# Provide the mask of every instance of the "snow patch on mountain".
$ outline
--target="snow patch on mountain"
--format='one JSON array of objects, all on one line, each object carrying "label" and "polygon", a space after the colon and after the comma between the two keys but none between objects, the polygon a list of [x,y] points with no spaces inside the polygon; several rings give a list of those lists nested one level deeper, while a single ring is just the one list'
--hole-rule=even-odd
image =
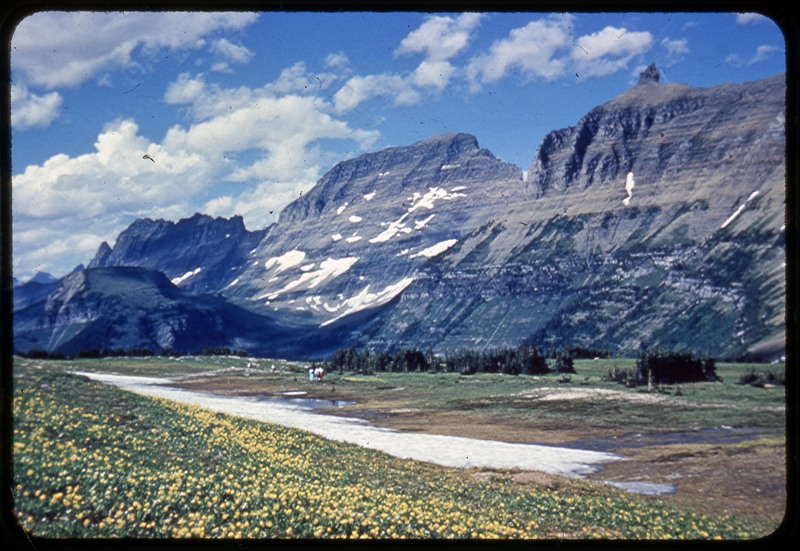
[{"label": "snow patch on mountain", "polygon": [[738,217],[745,208],[749,202],[759,195],[760,191],[754,191],[743,204],[740,205],[737,209],[720,227],[720,229],[724,229],[726,227]]},{"label": "snow patch on mountain", "polygon": [[271,269],[276,263],[278,266],[277,274],[288,269],[299,265],[303,263],[306,256],[305,252],[294,249],[282,255],[268,259],[265,264],[265,269]]},{"label": "snow patch on mountain", "polygon": [[634,177],[633,176],[633,172],[629,172],[627,175],[625,189],[627,193],[627,197],[623,200],[623,204],[627,207],[632,197],[632,191],[635,185]]},{"label": "snow patch on mountain", "polygon": [[223,289],[227,289],[234,286],[239,283],[239,278],[236,278]]},{"label": "snow patch on mountain", "polygon": [[457,243],[457,239],[450,239],[438,243],[421,251],[410,256],[410,258],[414,258],[422,256],[429,258],[437,255],[445,251]]},{"label": "snow patch on mountain", "polygon": [[420,230],[426,226],[435,216],[435,214],[431,214],[431,215],[423,220],[419,221],[415,221],[415,225],[414,229],[416,230]]},{"label": "snow patch on mountain", "polygon": [[326,304],[325,307],[329,312],[335,312],[344,307],[346,310],[336,317],[321,324],[321,327],[328,325],[336,321],[352,314],[369,308],[373,308],[387,303],[393,299],[406,289],[414,280],[414,278],[404,278],[398,282],[388,286],[378,293],[369,293],[369,284],[357,295],[348,299],[342,304],[334,308]]},{"label": "snow patch on mountain", "polygon": [[306,304],[317,312],[322,304],[321,296],[317,295],[313,295],[315,296],[310,296],[305,299]]},{"label": "snow patch on mountain", "polygon": [[351,215],[348,220],[349,220],[350,223],[358,223],[362,221],[362,217],[354,215]]},{"label": "snow patch on mountain", "polygon": [[363,195],[363,197],[366,201],[370,201],[375,197],[376,193],[375,191],[374,191],[367,194]]},{"label": "snow patch on mountain", "polygon": [[329,258],[322,262],[318,270],[307,272],[289,283],[284,287],[277,291],[263,294],[254,300],[260,300],[266,298],[271,301],[276,299],[279,295],[295,289],[299,287],[303,287],[307,289],[313,289],[319,286],[327,280],[333,279],[347,272],[353,264],[358,261],[358,257],[348,257],[344,258],[336,259]]},{"label": "snow patch on mountain", "polygon": [[410,213],[421,208],[432,210],[437,200],[451,200],[462,197],[468,197],[464,194],[456,192],[449,192],[443,188],[435,187],[431,187],[428,192],[423,195],[416,191],[410,199],[413,203],[408,212]]},{"label": "snow patch on mountain", "polygon": [[198,268],[192,271],[189,271],[182,275],[182,276],[171,279],[171,281],[174,285],[178,286],[187,280],[191,277],[201,272],[202,268]]},{"label": "snow patch on mountain", "polygon": [[[419,209],[433,210],[437,200],[443,200],[448,201],[467,196],[465,194],[454,192],[449,192],[443,188],[433,187],[424,194],[415,191],[414,194],[406,199],[412,203],[407,210],[398,220],[387,223],[382,221],[381,226],[389,225],[385,230],[375,237],[368,240],[373,244],[382,243],[386,242],[399,233],[411,233],[412,229],[406,226],[406,218],[411,214]],[[415,229],[420,230],[431,221],[434,215],[431,215],[427,218],[420,221],[415,221]]]},{"label": "snow patch on mountain", "polygon": [[400,219],[390,223],[387,229],[382,232],[376,237],[369,239],[370,243],[374,244],[386,242],[397,234],[401,229],[405,227],[404,222],[409,213],[407,212],[402,215]]}]

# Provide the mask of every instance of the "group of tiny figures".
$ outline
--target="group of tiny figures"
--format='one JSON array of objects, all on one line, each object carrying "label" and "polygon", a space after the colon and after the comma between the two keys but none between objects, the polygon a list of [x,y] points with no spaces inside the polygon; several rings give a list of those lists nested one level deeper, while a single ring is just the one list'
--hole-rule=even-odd
[{"label": "group of tiny figures", "polygon": [[309,373],[309,381],[322,381],[324,374],[323,368],[319,366],[315,368],[309,368],[308,375]]}]

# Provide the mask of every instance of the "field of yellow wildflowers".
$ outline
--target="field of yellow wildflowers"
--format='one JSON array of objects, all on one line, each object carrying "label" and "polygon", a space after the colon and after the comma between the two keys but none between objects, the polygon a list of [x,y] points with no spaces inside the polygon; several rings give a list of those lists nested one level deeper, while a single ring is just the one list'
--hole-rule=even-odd
[{"label": "field of yellow wildflowers", "polygon": [[384,454],[326,440],[300,431],[209,412],[201,409],[134,395],[55,370],[31,366],[15,369],[13,503],[20,527],[31,537],[284,538],[539,538],[748,539],[764,535],[755,526],[726,514],[713,519],[664,507],[651,500],[626,494],[609,487],[585,482],[570,484],[568,490],[535,489],[513,483],[509,475],[478,481],[469,472],[394,458]]}]

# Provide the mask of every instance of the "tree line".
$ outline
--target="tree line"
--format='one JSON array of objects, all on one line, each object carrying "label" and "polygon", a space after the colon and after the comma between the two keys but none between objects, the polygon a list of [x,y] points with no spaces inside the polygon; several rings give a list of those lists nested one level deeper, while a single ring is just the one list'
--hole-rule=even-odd
[{"label": "tree line", "polygon": [[699,356],[690,351],[674,351],[663,348],[641,351],[637,358],[635,369],[631,370],[610,369],[605,379],[633,386],[660,384],[671,384],[708,381],[709,382],[722,381],[716,372],[716,364],[715,359],[707,355]]},{"label": "tree line", "polygon": [[[427,353],[415,348],[402,348],[393,352],[384,351],[376,352],[366,349],[359,351],[353,348],[338,349],[322,366],[326,371],[351,372],[366,374],[381,372],[457,372],[463,374],[492,373],[537,375],[551,373],[574,374],[574,349],[568,348],[545,355],[538,346],[524,345],[516,348],[493,349],[486,351],[470,350],[448,351],[443,354],[434,354],[430,348]],[[671,384],[701,381],[720,381],[714,358],[707,356],[698,356],[691,352],[656,349],[639,353],[634,370],[610,370],[605,379],[632,386],[658,384]]]},{"label": "tree line", "polygon": [[172,349],[153,350],[148,348],[110,349],[96,349],[82,350],[72,354],[67,354],[55,351],[51,352],[35,349],[30,351],[16,354],[22,357],[33,359],[43,359],[58,360],[80,358],[130,357],[149,357],[156,356],[165,357],[188,356],[229,356],[248,357],[247,351],[232,349],[222,346],[216,347],[205,347],[193,353],[180,352]]},{"label": "tree line", "polygon": [[350,348],[336,350],[331,358],[321,364],[326,371],[353,372],[366,374],[380,372],[456,372],[464,374],[485,373],[524,374],[543,374],[552,372],[567,373],[574,373],[573,356],[567,351],[562,351],[555,354],[555,360],[553,369],[548,365],[547,358],[540,347],[525,345],[517,348],[504,348],[485,351],[471,350],[448,351],[443,354],[434,354],[431,348],[424,352],[417,348],[402,348],[392,352],[388,351],[371,352],[368,348],[360,351]]}]

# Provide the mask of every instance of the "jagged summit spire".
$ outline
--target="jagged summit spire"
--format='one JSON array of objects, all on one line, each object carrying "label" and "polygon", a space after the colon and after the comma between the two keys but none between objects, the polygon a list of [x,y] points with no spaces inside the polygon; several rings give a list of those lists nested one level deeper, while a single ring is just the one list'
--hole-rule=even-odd
[{"label": "jagged summit spire", "polygon": [[651,63],[644,71],[639,74],[639,80],[637,84],[641,84],[651,82],[658,83],[660,76],[660,71],[656,68],[655,63]]}]

